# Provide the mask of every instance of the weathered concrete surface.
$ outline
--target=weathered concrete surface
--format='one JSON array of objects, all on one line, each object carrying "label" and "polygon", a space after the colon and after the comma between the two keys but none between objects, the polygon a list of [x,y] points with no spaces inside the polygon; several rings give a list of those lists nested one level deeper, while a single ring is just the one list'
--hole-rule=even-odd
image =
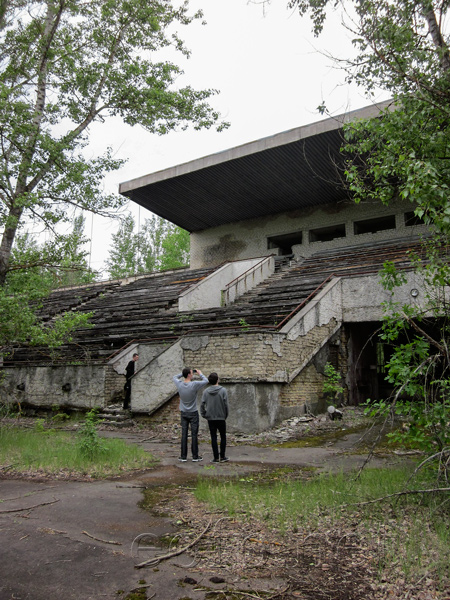
[{"label": "weathered concrete surface", "polygon": [[0,385],[0,400],[5,403],[13,401],[20,403],[25,401],[35,406],[50,408],[53,404],[63,408],[67,406],[73,408],[91,408],[104,405],[105,369],[103,365],[65,365],[63,366],[47,366],[3,368],[2,372],[6,375]]},{"label": "weathered concrete surface", "polygon": [[261,268],[252,272],[252,276],[243,280],[245,283],[240,290],[234,289],[231,298],[229,298],[227,303],[234,301],[237,297],[256,286],[268,277],[274,272],[274,262],[273,257],[262,261],[261,257],[250,259],[228,262],[201,281],[191,287],[179,296],[178,305],[180,311],[191,311],[222,306],[224,300],[221,293],[228,288],[229,284],[257,265],[264,263]]},{"label": "weathered concrete surface", "polygon": [[227,426],[231,432],[241,432],[254,433],[270,429],[276,424],[278,415],[279,405],[278,401],[281,385],[276,383],[240,383],[236,384],[227,384],[226,387],[228,393],[230,406],[233,410],[230,409],[230,414],[227,422]]},{"label": "weathered concrete surface", "polygon": [[134,343],[126,348],[107,363],[110,364],[119,375],[124,375],[126,367],[135,352],[139,353],[139,359],[136,366],[137,371],[143,368],[165,349],[166,345],[162,343],[142,344]]},{"label": "weathered concrete surface", "polygon": [[[92,599],[117,597],[117,591],[121,589],[129,590],[137,587],[140,575],[135,569],[129,553],[130,544],[137,531],[145,531],[148,527],[149,515],[137,507],[141,496],[140,489],[120,489],[115,482],[98,482],[94,483],[60,482],[41,483],[11,480],[1,482],[0,492],[2,500],[0,518],[2,534],[2,559],[0,565],[0,599],[42,600],[49,599]],[[122,545],[112,545],[94,540],[85,535],[83,531],[101,539],[117,541]],[[6,514],[2,511],[18,508],[21,512]],[[38,507],[28,510],[21,510],[33,506]],[[45,502],[56,502],[44,506]]]},{"label": "weathered concrete surface", "polygon": [[[121,437],[129,442],[140,444],[160,459],[160,467],[126,480],[88,482],[3,480],[0,484],[0,526],[2,541],[2,555],[0,563],[0,600],[114,600],[125,597],[133,590],[147,585],[147,597],[157,600],[175,600],[186,597],[186,591],[178,584],[188,572],[181,566],[191,563],[191,558],[183,555],[162,563],[155,569],[135,570],[135,563],[142,561],[142,557],[134,558],[131,553],[131,543],[141,533],[152,533],[157,536],[175,531],[175,524],[163,517],[157,517],[139,507],[143,486],[154,487],[192,482],[198,475],[212,477],[229,476],[287,465],[316,467],[321,470],[354,468],[362,464],[363,456],[343,454],[343,450],[359,438],[360,434],[349,435],[332,446],[316,448],[260,448],[252,446],[229,447],[230,463],[210,465],[211,449],[206,442],[200,443],[205,462],[178,463],[179,443],[164,443],[157,440],[145,441],[146,434],[103,432],[105,436]],[[189,588],[189,598],[204,600],[205,593]],[[377,459],[376,466],[391,464],[399,458]],[[97,539],[88,537],[84,531]]]},{"label": "weathered concrete surface", "polygon": [[131,405],[133,412],[138,412],[151,413],[159,407],[176,393],[176,388],[171,378],[177,373],[182,371],[183,366],[183,355],[180,339],[162,352],[146,365],[139,365],[139,370],[132,380],[131,399]]}]

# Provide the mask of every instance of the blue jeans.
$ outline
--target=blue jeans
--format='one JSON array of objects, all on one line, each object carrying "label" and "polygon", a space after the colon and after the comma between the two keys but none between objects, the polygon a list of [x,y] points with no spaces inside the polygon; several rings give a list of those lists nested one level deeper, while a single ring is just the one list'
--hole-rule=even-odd
[{"label": "blue jeans", "polygon": [[181,453],[180,458],[187,459],[188,430],[190,425],[191,431],[191,444],[192,458],[198,458],[198,442],[199,420],[199,415],[198,411],[190,412],[181,411],[181,426],[182,430],[181,447]]},{"label": "blue jeans", "polygon": [[217,431],[220,435],[220,459],[225,458],[226,446],[226,420],[208,420],[209,427],[211,439],[211,443],[214,459],[217,460],[219,459],[219,452],[217,440]]}]

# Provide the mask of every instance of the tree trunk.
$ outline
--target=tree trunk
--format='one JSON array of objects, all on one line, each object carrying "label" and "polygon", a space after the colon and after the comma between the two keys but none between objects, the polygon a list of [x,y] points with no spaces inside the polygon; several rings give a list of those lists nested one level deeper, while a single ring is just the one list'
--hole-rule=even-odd
[{"label": "tree trunk", "polygon": [[[32,127],[22,153],[22,158],[18,175],[16,189],[12,200],[7,222],[0,246],[0,286],[4,286],[9,265],[13,243],[24,211],[23,205],[18,207],[14,205],[14,199],[20,199],[24,193],[32,191],[27,184],[30,168],[35,154],[37,141],[40,130],[46,103],[47,79],[47,69],[49,50],[59,24],[63,8],[63,2],[57,6],[52,2],[48,0],[45,26],[42,39],[44,41],[38,75],[36,90],[36,101],[32,123]],[[2,6],[7,7],[7,0],[0,0],[0,19]]]},{"label": "tree trunk", "polygon": [[13,208],[10,209],[8,220],[10,224],[5,227],[0,247],[0,286],[4,286],[9,266],[12,248],[23,211],[23,208]]},{"label": "tree trunk", "polygon": [[434,44],[440,54],[440,62],[442,69],[446,72],[450,72],[450,60],[449,49],[446,44],[437,21],[436,16],[433,10],[425,7],[423,7],[423,15],[428,24],[430,34]]}]

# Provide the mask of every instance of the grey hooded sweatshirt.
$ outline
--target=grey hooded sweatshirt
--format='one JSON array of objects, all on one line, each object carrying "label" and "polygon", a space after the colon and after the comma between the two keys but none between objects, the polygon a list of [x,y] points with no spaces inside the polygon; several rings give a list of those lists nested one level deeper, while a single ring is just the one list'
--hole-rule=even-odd
[{"label": "grey hooded sweatshirt", "polygon": [[200,410],[200,415],[208,420],[226,420],[228,416],[228,402],[227,391],[221,385],[212,385],[203,392]]}]

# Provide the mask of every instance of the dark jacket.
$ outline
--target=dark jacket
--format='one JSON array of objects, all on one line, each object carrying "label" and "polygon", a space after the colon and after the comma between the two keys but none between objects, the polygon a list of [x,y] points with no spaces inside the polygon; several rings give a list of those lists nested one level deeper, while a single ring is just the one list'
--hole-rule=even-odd
[{"label": "dark jacket", "polygon": [[226,420],[228,416],[228,402],[227,391],[220,385],[208,387],[203,393],[200,409],[201,416],[209,420]]},{"label": "dark jacket", "polygon": [[125,375],[127,379],[128,380],[132,378],[135,372],[135,362],[136,361],[132,360],[127,364],[126,370],[124,371],[126,371]]}]

